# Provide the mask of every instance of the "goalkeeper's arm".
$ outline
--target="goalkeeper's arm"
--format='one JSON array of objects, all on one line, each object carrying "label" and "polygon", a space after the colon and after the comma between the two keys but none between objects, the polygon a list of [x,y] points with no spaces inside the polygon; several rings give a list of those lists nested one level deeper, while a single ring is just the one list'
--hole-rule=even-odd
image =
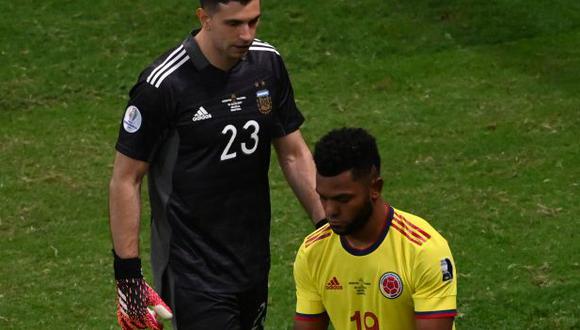
[{"label": "goalkeeper's arm", "polygon": [[140,197],[141,183],[149,168],[148,163],[130,158],[118,152],[114,162],[113,173],[109,188],[109,206],[110,226],[114,249],[117,254],[120,258],[134,258],[139,256],[139,235],[141,204]]},{"label": "goalkeeper's arm", "polygon": [[[156,320],[157,315],[163,318],[171,318],[172,314],[170,309],[155,292],[144,280],[141,271],[141,261],[139,257],[139,234],[141,205],[140,200],[140,192],[142,180],[149,168],[148,163],[133,159],[117,152],[114,164],[113,173],[109,189],[109,200],[110,226],[114,249],[114,266],[117,291],[117,317],[122,329],[162,329],[163,325]],[[149,305],[154,309],[148,309]]]}]

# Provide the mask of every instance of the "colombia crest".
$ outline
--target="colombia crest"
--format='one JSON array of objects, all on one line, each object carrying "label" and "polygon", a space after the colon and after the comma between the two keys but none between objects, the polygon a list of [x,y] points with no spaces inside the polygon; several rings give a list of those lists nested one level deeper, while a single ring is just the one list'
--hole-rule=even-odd
[{"label": "colombia crest", "polygon": [[379,290],[386,298],[390,299],[394,299],[398,297],[402,294],[403,290],[403,284],[398,274],[393,272],[389,272],[382,275],[379,282]]}]

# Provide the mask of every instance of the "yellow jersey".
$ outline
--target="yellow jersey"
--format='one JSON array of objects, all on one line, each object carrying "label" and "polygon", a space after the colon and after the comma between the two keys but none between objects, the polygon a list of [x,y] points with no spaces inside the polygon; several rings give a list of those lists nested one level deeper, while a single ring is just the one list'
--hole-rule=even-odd
[{"label": "yellow jersey", "polygon": [[362,330],[415,329],[415,318],[431,318],[452,317],[456,316],[456,294],[457,290],[456,269],[447,241],[423,219],[411,214],[387,206],[387,217],[381,237],[370,247],[363,250],[355,249],[342,237],[334,233],[328,224],[313,232],[305,238],[297,254],[294,265],[294,273],[297,300],[295,317],[305,321],[327,316],[336,330],[351,329]]}]

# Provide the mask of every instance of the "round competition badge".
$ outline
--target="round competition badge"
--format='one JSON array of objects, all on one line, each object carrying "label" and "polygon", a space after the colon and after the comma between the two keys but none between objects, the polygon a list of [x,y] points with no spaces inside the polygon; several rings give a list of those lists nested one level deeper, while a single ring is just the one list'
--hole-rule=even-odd
[{"label": "round competition badge", "polygon": [[398,297],[402,294],[403,290],[403,285],[402,281],[399,276],[399,275],[393,272],[389,272],[382,275],[379,282],[379,289],[384,296],[389,299],[394,299]]},{"label": "round competition badge", "polygon": [[125,130],[129,133],[133,133],[139,130],[140,127],[142,122],[142,118],[140,112],[137,107],[130,105],[126,110],[123,120],[123,126]]}]

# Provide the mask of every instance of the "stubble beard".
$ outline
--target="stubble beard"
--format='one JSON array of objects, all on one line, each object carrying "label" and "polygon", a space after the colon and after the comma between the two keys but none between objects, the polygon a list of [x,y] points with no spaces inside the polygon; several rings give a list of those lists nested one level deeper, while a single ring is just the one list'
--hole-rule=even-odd
[{"label": "stubble beard", "polygon": [[350,235],[357,232],[362,228],[369,222],[374,209],[373,203],[369,199],[360,210],[351,222],[342,229],[330,227],[337,234],[342,236],[346,235]]}]

